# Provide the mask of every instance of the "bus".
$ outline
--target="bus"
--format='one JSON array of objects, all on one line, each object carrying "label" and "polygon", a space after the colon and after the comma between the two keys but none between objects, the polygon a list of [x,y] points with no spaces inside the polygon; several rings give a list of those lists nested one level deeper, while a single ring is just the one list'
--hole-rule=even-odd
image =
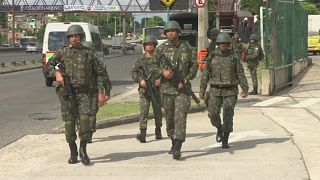
[{"label": "bus", "polygon": [[25,37],[21,37],[20,40],[20,47],[22,47],[26,48],[28,44],[37,44],[38,40],[37,42],[37,37],[31,36],[23,36]]}]

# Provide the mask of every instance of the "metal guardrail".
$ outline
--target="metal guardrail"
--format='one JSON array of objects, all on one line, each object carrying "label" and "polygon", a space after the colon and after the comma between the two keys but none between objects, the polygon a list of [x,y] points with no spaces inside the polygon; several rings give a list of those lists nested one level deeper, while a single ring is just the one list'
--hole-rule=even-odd
[{"label": "metal guardrail", "polygon": [[26,50],[25,48],[21,47],[2,47],[4,48],[0,48],[0,52],[22,52]]}]

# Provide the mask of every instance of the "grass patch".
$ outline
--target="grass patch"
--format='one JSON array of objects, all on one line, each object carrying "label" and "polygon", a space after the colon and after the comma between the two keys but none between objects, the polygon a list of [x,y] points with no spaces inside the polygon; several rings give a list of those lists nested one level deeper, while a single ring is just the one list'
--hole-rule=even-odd
[{"label": "grass patch", "polygon": [[99,107],[99,111],[97,114],[97,119],[98,121],[104,119],[110,119],[118,117],[126,116],[134,114],[138,114],[140,109],[139,102],[121,102],[117,103],[113,103],[107,104],[107,105],[100,108]]}]

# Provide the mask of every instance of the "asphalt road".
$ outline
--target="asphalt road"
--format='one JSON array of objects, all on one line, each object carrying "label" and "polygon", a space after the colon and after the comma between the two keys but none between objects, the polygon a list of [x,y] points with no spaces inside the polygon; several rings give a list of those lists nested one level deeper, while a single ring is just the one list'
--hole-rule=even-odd
[{"label": "asphalt road", "polygon": [[[53,87],[46,87],[43,75],[41,69],[5,74],[0,75],[0,112],[1,116],[0,121],[0,149],[8,144],[9,144],[26,135],[34,134],[53,133],[52,129],[62,123],[60,116],[60,108],[58,100]],[[129,55],[131,56],[126,56],[110,58],[105,61],[113,87],[111,94],[112,97],[126,91],[129,86],[133,85],[133,81],[131,79],[130,71],[134,62],[138,55]]]},{"label": "asphalt road", "polygon": [[42,56],[42,55],[40,52],[39,54],[35,53],[27,53],[24,51],[19,51],[15,52],[1,52],[0,61],[0,63],[4,63],[17,62],[26,61],[37,60],[41,60]]}]

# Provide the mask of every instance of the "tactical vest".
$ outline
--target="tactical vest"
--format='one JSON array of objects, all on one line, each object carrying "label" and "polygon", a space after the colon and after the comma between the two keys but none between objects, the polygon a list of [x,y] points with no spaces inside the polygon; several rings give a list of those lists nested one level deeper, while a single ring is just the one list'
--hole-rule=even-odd
[{"label": "tactical vest", "polygon": [[237,77],[236,64],[237,59],[234,54],[231,54],[230,56],[224,57],[216,55],[212,59],[210,65],[210,77],[209,84],[213,85],[222,86],[222,87],[227,86],[225,87],[237,85],[239,82]]},{"label": "tactical vest", "polygon": [[69,48],[63,52],[62,57],[62,62],[60,63],[64,63],[65,67],[65,74],[69,76],[71,85],[76,88],[92,88],[93,84],[92,82],[94,78],[93,75],[93,61],[92,56],[88,56],[93,53],[92,52],[91,50],[85,49],[77,49]]}]

